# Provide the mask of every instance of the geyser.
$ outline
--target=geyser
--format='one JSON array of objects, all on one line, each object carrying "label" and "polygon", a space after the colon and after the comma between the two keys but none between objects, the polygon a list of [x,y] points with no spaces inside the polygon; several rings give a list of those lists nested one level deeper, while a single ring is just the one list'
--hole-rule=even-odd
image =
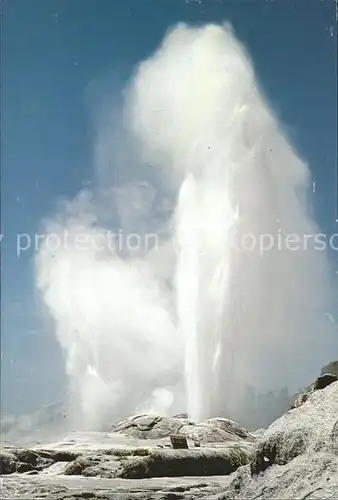
[{"label": "geyser", "polygon": [[[325,317],[329,301],[325,253],[315,248],[316,225],[310,217],[306,195],[310,177],[308,166],[295,153],[258,87],[250,58],[227,25],[196,28],[179,25],[168,33],[159,49],[139,66],[126,92],[125,121],[140,163],[154,166],[152,176],[175,188],[171,218],[163,221],[163,226],[173,228],[166,241],[142,259],[129,254],[119,255],[110,249],[81,251],[73,244],[71,250],[60,247],[51,258],[47,244],[38,257],[38,284],[56,324],[56,333],[65,351],[67,371],[78,392],[87,425],[96,426],[118,414],[132,413],[140,408],[171,412],[186,409],[194,420],[223,415],[241,419],[247,410],[246,391],[249,385],[263,392],[288,386],[291,390],[301,387],[329,357],[334,341],[332,327]],[[93,200],[84,210],[79,200],[57,223],[58,232],[66,225],[72,233],[89,233],[99,227],[98,202]],[[168,285],[161,272],[173,259],[175,268]]]},{"label": "geyser", "polygon": [[[326,305],[325,258],[304,235],[314,235],[319,231],[309,216],[305,194],[309,181],[309,169],[297,156],[281,131],[258,88],[249,57],[233,36],[229,27],[208,26],[199,30],[180,26],[167,36],[160,50],[140,67],[134,83],[132,95],[132,114],[134,130],[142,143],[145,160],[162,166],[167,174],[177,176],[179,192],[174,221],[179,249],[176,283],[178,325],[186,341],[186,368],[188,407],[193,418],[200,419],[229,412],[240,412],[246,387],[250,383],[264,390],[297,380],[325,353],[327,328],[323,314]],[[294,246],[280,248],[277,240],[296,234],[300,241],[297,251]],[[276,241],[267,253],[262,250],[263,234]]]}]

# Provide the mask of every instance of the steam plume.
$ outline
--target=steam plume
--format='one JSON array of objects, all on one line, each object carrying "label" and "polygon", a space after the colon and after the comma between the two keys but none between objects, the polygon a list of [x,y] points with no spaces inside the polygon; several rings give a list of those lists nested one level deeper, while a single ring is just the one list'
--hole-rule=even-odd
[{"label": "steam plume", "polygon": [[[187,409],[192,418],[198,420],[217,415],[244,416],[246,388],[251,385],[262,391],[288,386],[298,388],[327,361],[334,339],[325,315],[329,301],[326,279],[326,254],[315,249],[313,240],[307,239],[306,248],[302,243],[304,235],[315,235],[318,231],[310,215],[306,195],[310,178],[309,169],[293,150],[258,87],[250,58],[228,26],[207,26],[195,29],[180,24],[168,34],[155,54],[139,66],[126,92],[125,123],[142,173],[146,164],[154,167],[147,185],[153,195],[151,206],[140,203],[140,184],[126,185],[118,193],[138,201],[137,225],[143,233],[146,227],[155,227],[163,237],[160,246],[142,257],[108,250],[82,252],[74,247],[75,235],[104,231],[100,221],[98,196],[83,208],[82,197],[56,222],[48,222],[48,230],[61,233],[66,226],[72,236],[69,250],[62,247],[51,256],[47,246],[38,255],[38,285],[55,322],[57,336],[64,349],[67,371],[79,397],[87,425],[99,426],[114,416],[148,408],[162,412]],[[173,209],[169,213],[155,205],[163,193],[158,180],[170,188]],[[280,244],[286,234],[299,236],[302,249],[293,251]],[[106,196],[104,207],[116,207],[116,188]],[[262,254],[262,234],[271,248]],[[131,211],[123,210],[124,222],[127,227]]]}]

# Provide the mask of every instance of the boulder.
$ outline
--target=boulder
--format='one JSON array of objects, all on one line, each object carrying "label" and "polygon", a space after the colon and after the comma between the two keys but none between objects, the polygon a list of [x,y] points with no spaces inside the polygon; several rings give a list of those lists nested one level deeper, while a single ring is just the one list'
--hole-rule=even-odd
[{"label": "boulder", "polygon": [[185,436],[197,444],[225,443],[231,441],[236,442],[244,440],[251,443],[255,441],[254,437],[236,423],[231,420],[224,418],[214,418],[198,424],[193,423],[183,416],[175,417],[164,417],[153,415],[141,415],[139,416],[131,417],[113,426],[112,431],[128,435],[140,439],[160,439],[180,434]]},{"label": "boulder", "polygon": [[53,463],[53,459],[41,455],[35,451],[21,448],[5,448],[0,455],[0,475],[16,473],[23,473],[35,470],[39,472]]},{"label": "boulder", "polygon": [[317,452],[326,447],[333,452],[333,442],[332,435],[335,434],[335,427],[338,414],[338,382],[329,385],[325,393],[323,390],[317,390],[308,396],[306,403],[288,412],[270,426],[264,435],[263,439],[258,445],[255,455],[255,459],[252,465],[253,474],[261,472],[271,465],[283,465],[289,462],[295,457],[308,451],[313,451]]},{"label": "boulder", "polygon": [[3,451],[0,454],[0,475],[5,475],[15,473],[19,464],[18,460],[14,454],[9,452]]},{"label": "boulder", "polygon": [[256,448],[252,462],[249,466],[242,467],[232,476],[230,484],[221,495],[217,496],[217,500],[242,499],[251,499],[270,500],[284,498],[300,498],[315,499],[338,498],[338,455],[337,446],[338,382],[334,382],[321,390],[315,390],[302,405],[289,411],[269,427],[262,437]]},{"label": "boulder", "polygon": [[253,435],[249,434],[249,432],[245,429],[232,420],[225,418],[221,418],[212,418],[207,420],[206,423],[215,427],[218,427],[232,435],[235,435],[243,439],[247,439],[252,442],[256,440]]},{"label": "boulder", "polygon": [[112,427],[112,432],[120,433],[128,435],[138,439],[160,439],[168,437],[172,434],[177,434],[178,430],[186,423],[189,423],[188,419],[163,417],[156,415],[148,415],[141,415],[130,417]]},{"label": "boulder", "polygon": [[117,476],[126,479],[136,479],[156,477],[204,476],[212,476],[227,475],[233,472],[239,467],[248,463],[251,457],[239,447],[234,445],[224,449],[204,449],[182,450],[153,450],[146,456],[134,458],[125,461],[117,472]]},{"label": "boulder", "polygon": [[85,469],[86,469],[92,465],[91,461],[83,458],[77,458],[77,459],[69,463],[68,464],[65,469],[64,474],[67,475],[82,475]]},{"label": "boulder", "polygon": [[243,442],[243,443],[247,441],[251,443],[256,440],[252,437],[248,438],[247,440],[238,436],[238,435],[223,428],[221,426],[207,423],[200,423],[202,424],[188,425],[183,425],[178,431],[178,433],[184,435],[195,443],[206,446],[209,445],[213,445],[217,444],[222,445],[222,443],[234,442],[236,443]]}]

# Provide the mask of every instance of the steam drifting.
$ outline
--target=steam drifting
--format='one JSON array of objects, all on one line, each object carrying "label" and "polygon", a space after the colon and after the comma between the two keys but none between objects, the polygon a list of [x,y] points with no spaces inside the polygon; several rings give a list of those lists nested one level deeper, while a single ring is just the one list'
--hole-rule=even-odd
[{"label": "steam drifting", "polygon": [[[332,327],[325,317],[329,301],[325,254],[315,249],[311,239],[297,251],[277,247],[275,242],[284,235],[316,235],[317,229],[309,214],[306,193],[310,179],[308,167],[294,152],[259,89],[249,56],[234,36],[230,27],[209,25],[196,30],[180,24],[168,34],[155,54],[139,66],[126,92],[124,115],[128,136],[125,147],[132,150],[138,160],[137,180],[147,164],[152,166],[151,177],[140,183],[111,188],[103,195],[99,185],[93,198],[82,194],[67,206],[55,220],[47,223],[47,231],[60,234],[67,226],[71,242],[52,253],[45,245],[37,257],[37,283],[55,324],[56,334],[64,350],[66,369],[86,426],[100,428],[114,418],[142,410],[169,413],[186,410],[196,420],[223,414],[240,420],[245,410],[246,391],[250,384],[261,391],[281,388],[287,384],[293,389],[298,388],[327,361],[333,344]],[[108,212],[115,214],[128,230],[137,226],[140,234],[155,227],[160,239],[158,247],[136,255],[127,249],[119,253],[107,247],[82,250],[76,244],[76,235],[103,234]],[[98,141],[113,141],[105,127]],[[124,170],[136,167],[119,154]],[[269,241],[269,250],[262,253],[261,243]],[[165,210],[161,203],[166,195],[170,198]],[[170,186],[169,194],[162,186]]]}]

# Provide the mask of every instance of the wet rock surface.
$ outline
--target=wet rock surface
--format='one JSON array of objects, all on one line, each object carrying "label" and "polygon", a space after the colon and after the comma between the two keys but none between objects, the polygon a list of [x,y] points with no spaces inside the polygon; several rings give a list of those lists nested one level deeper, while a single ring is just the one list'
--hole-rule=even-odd
[{"label": "wet rock surface", "polygon": [[[113,427],[114,432],[107,433],[81,432],[68,434],[60,441],[46,445],[39,445],[28,449],[4,445],[1,455],[2,488],[1,499],[45,499],[58,500],[87,498],[124,500],[199,499],[209,500],[252,499],[270,500],[283,498],[307,499],[338,498],[338,382],[333,382],[323,388],[317,387],[300,406],[289,411],[276,421],[267,429],[251,434],[231,420],[220,418],[211,419],[198,425],[189,421],[185,415],[169,418],[147,415],[131,417]],[[170,436],[172,432],[187,436],[189,449],[174,450],[170,446]]]},{"label": "wet rock surface", "polygon": [[[67,435],[63,440],[49,445],[37,446],[32,449],[18,449],[10,447],[4,447],[2,454],[4,480],[3,489],[4,498],[56,498],[60,499],[77,498],[171,498],[206,498],[219,491],[227,483],[229,475],[239,467],[249,463],[252,458],[256,439],[235,423],[227,419],[213,419],[205,423],[195,424],[183,416],[168,418],[158,416],[142,415],[128,419],[114,426],[112,433],[75,433]],[[188,438],[189,449],[171,449],[170,438],[171,433],[177,433]]]}]

